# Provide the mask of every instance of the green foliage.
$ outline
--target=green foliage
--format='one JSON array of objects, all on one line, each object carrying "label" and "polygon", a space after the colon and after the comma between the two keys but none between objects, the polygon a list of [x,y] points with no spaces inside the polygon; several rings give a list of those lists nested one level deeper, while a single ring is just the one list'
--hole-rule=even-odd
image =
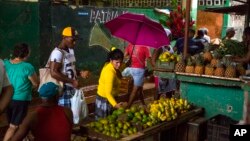
[{"label": "green foliage", "polygon": [[231,55],[235,56],[239,56],[241,57],[245,55],[246,55],[246,54],[248,50],[248,49],[243,43],[236,40],[223,40],[220,46],[220,47],[215,50],[220,56],[224,56],[228,54]]},{"label": "green foliage", "polygon": [[248,50],[246,46],[241,42],[234,40],[225,40],[221,42],[225,45],[225,46],[227,49],[227,53],[234,56],[244,56],[247,52]]}]

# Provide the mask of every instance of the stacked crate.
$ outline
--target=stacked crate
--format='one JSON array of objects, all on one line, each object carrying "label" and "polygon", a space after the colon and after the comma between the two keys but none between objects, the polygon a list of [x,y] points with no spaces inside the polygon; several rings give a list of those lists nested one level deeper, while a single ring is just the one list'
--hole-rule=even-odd
[{"label": "stacked crate", "polygon": [[224,115],[220,115],[220,114],[209,119],[207,125],[207,141],[229,141],[230,126],[231,124],[235,124],[239,121],[236,121],[232,119],[231,118]]}]

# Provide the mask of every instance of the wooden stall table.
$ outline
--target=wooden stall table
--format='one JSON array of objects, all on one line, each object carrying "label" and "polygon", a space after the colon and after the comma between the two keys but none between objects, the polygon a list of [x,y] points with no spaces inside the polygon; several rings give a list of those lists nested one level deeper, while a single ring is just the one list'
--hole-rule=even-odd
[{"label": "wooden stall table", "polygon": [[88,140],[108,141],[134,141],[144,139],[150,136],[156,135],[157,134],[162,131],[170,129],[184,123],[187,123],[189,120],[198,115],[201,115],[204,111],[204,109],[202,108],[196,108],[192,110],[182,114],[176,119],[172,121],[166,121],[150,127],[138,132],[134,134],[123,137],[118,140],[117,140],[113,138],[107,138],[107,136],[97,132],[90,128],[88,128],[86,124],[82,124],[81,126],[82,132],[83,132],[88,135]]}]

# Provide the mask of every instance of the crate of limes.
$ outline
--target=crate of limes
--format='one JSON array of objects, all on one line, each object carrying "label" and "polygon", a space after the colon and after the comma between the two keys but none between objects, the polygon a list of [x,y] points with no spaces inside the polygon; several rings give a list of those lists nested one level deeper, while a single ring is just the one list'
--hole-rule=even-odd
[{"label": "crate of limes", "polygon": [[174,70],[175,64],[175,62],[166,62],[158,60],[156,62],[156,68],[163,69]]},{"label": "crate of limes", "polygon": [[161,54],[160,55],[158,58],[158,60],[156,62],[156,67],[160,69],[163,69],[174,70],[175,64],[175,62],[177,62],[179,58],[177,54],[173,54],[166,51],[167,52],[164,52]]}]

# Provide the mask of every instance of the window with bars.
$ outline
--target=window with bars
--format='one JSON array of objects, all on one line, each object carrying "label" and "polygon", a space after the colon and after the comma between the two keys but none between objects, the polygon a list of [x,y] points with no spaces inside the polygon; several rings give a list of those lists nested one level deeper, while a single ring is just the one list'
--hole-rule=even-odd
[{"label": "window with bars", "polygon": [[201,6],[218,6],[225,5],[227,1],[228,0],[198,0],[198,5]]},{"label": "window with bars", "polygon": [[[171,0],[114,0],[111,2],[111,6],[122,7],[162,7],[171,6]],[[177,0],[179,6],[180,5],[181,5],[182,0]],[[127,4],[124,4],[125,3]]]}]

